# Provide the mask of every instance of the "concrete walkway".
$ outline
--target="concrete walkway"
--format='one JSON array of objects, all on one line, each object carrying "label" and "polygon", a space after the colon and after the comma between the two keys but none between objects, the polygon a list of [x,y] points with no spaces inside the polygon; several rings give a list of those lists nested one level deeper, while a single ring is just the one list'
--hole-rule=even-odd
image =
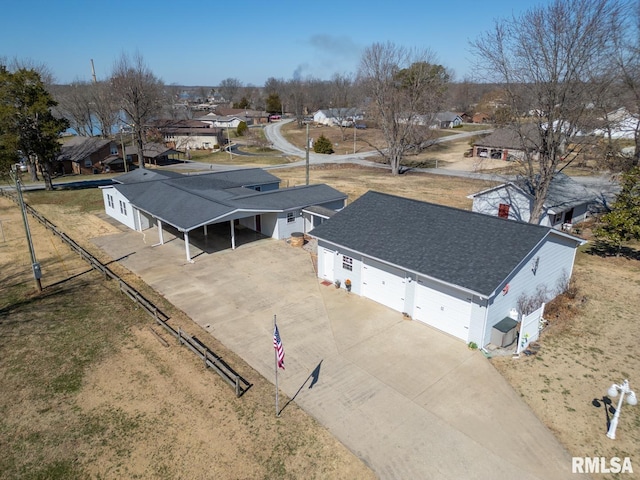
[{"label": "concrete walkway", "polygon": [[[468,350],[463,343],[374,302],[319,283],[309,253],[279,240],[265,239],[243,243],[236,250],[209,248],[190,263],[185,262],[183,240],[176,238],[162,246],[151,247],[158,239],[154,229],[144,234],[131,231],[93,239],[98,246],[136,274],[240,356],[267,379],[274,379],[272,323],[276,314],[286,356],[286,370],[279,373],[280,388],[374,470],[381,479],[551,479],[572,478],[570,456],[480,352]],[[281,415],[286,422],[286,406]]]}]

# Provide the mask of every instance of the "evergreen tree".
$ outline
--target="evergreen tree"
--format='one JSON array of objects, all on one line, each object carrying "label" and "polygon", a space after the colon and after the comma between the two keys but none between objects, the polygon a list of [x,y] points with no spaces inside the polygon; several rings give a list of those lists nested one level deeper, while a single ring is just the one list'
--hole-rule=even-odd
[{"label": "evergreen tree", "polygon": [[266,111],[271,114],[278,113],[282,113],[282,105],[280,97],[277,93],[270,93],[266,100]]},{"label": "evergreen tree", "polygon": [[0,65],[0,156],[1,168],[6,171],[20,154],[29,160],[31,168],[32,180],[37,180],[37,170],[42,173],[46,189],[53,190],[51,175],[53,171],[53,163],[56,159],[60,149],[59,137],[62,132],[68,128],[68,122],[64,119],[56,118],[51,111],[57,104],[46,88],[38,72],[32,69],[21,68],[12,73],[4,66]]},{"label": "evergreen tree", "polygon": [[243,121],[241,121],[238,125],[236,129],[236,132],[237,136],[244,136],[248,129],[247,123]]},{"label": "evergreen tree", "polygon": [[331,141],[322,134],[314,143],[313,149],[315,153],[330,154],[334,153]]},{"label": "evergreen tree", "polygon": [[611,211],[602,217],[602,224],[595,231],[596,236],[599,240],[603,241],[616,249],[616,254],[619,255],[622,247],[622,244],[631,240],[640,240],[640,167],[636,167],[623,175],[621,183],[621,190],[612,206]]}]

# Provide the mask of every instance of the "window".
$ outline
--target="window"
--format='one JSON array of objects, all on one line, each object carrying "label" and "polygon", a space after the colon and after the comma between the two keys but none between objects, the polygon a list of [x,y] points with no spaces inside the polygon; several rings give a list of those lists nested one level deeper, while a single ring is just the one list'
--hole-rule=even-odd
[{"label": "window", "polygon": [[498,216],[501,218],[507,218],[509,217],[509,213],[510,207],[508,204],[500,204],[499,207],[498,212]]},{"label": "window", "polygon": [[343,255],[343,269],[350,271],[352,271],[353,265],[353,258],[349,257]]},{"label": "window", "polygon": [[287,223],[291,223],[295,222],[295,217],[294,212],[288,212],[287,215]]},{"label": "window", "polygon": [[92,167],[93,164],[91,159],[89,158],[88,158],[84,160],[84,166],[87,167]]},{"label": "window", "polygon": [[114,208],[114,204],[113,197],[111,195],[107,195],[108,205],[110,208]]},{"label": "window", "polygon": [[125,217],[127,214],[127,212],[126,205],[121,199],[119,202],[120,207],[120,211]]},{"label": "window", "polygon": [[110,154],[113,155],[118,155],[118,149],[116,144],[115,143],[111,143],[110,146]]}]

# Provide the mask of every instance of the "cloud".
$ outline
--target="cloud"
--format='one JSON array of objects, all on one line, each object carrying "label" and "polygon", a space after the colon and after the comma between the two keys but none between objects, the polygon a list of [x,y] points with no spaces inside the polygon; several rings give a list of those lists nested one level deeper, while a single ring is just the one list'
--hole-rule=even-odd
[{"label": "cloud", "polygon": [[327,54],[340,57],[351,60],[359,57],[361,53],[361,47],[354,42],[349,36],[334,36],[323,34],[317,34],[310,37],[309,41],[310,45],[317,49],[320,54]]}]

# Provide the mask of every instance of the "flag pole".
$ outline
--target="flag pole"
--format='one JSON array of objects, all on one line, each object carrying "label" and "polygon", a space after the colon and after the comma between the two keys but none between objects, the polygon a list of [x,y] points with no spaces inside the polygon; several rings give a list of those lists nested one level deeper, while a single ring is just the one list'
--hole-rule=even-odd
[{"label": "flag pole", "polygon": [[[278,349],[274,348],[274,356],[275,378],[275,401],[276,417],[279,417],[279,412],[278,403],[279,399],[278,386],[278,355],[277,350]],[[273,322],[274,324],[274,334],[277,325],[276,320],[276,315],[274,314]]]}]

